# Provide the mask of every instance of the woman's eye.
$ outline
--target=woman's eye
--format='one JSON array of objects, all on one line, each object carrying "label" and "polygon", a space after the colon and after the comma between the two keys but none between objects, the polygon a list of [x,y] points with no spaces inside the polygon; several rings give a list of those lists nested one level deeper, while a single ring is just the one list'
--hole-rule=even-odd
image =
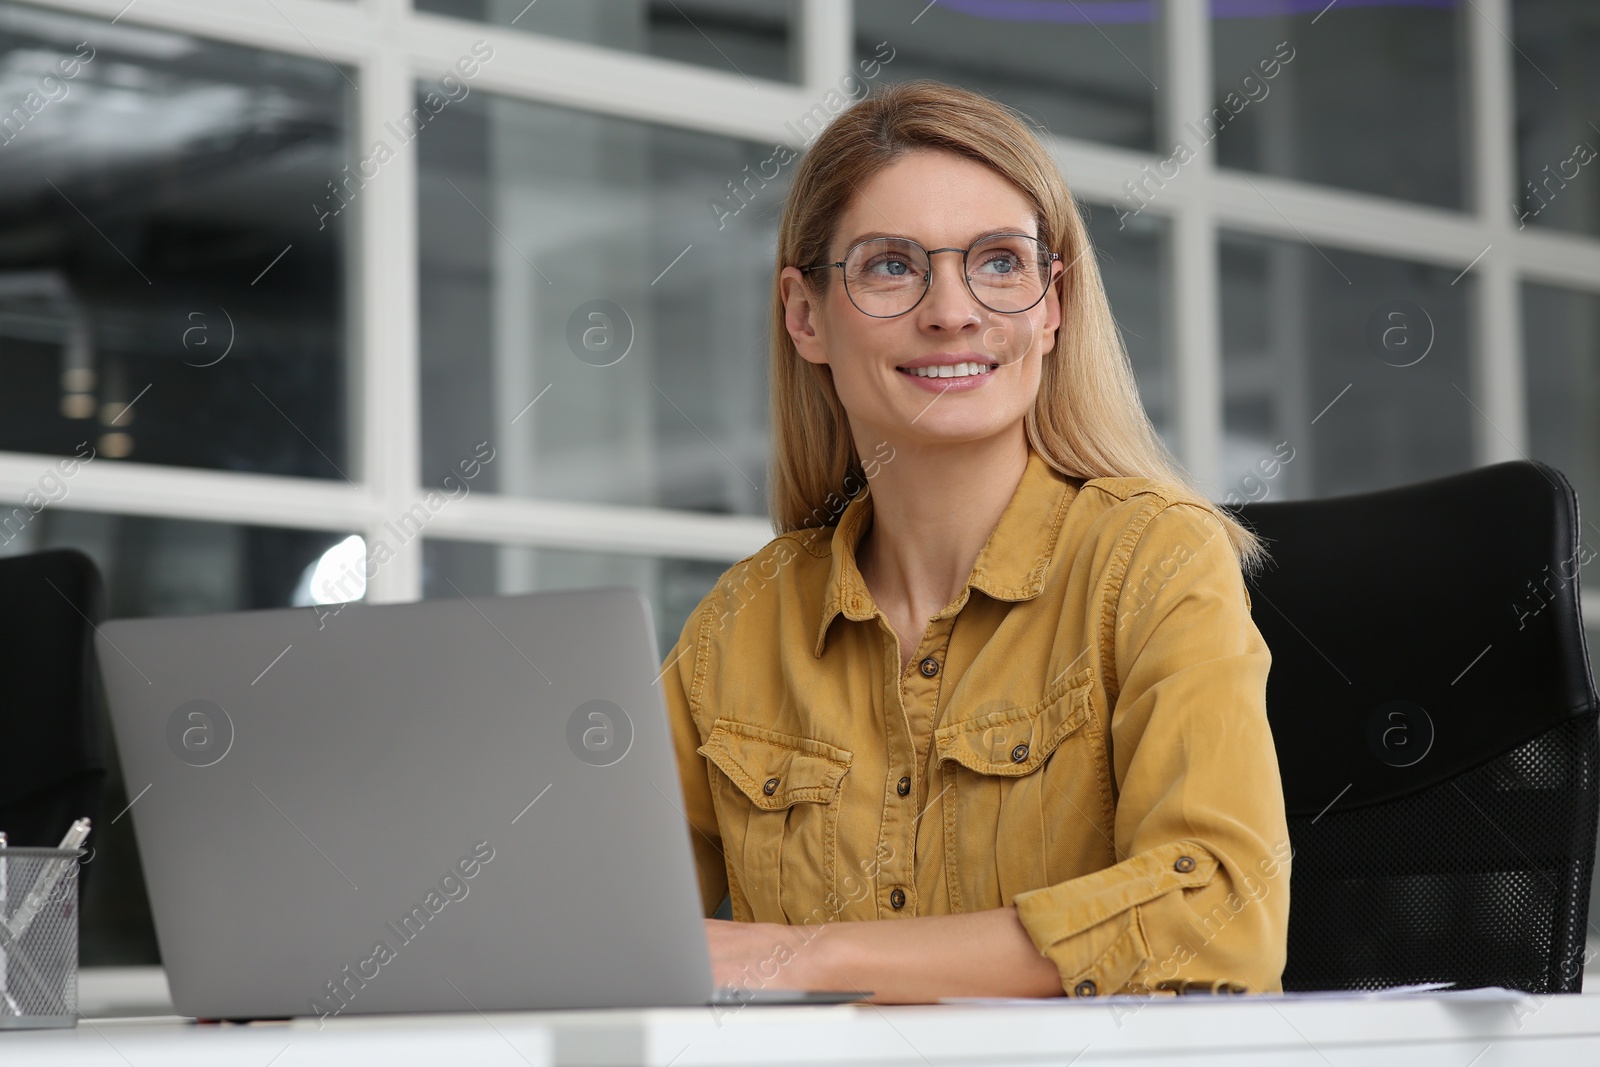
[{"label": "woman's eye", "polygon": [[1018,272],[1022,269],[1022,262],[1020,258],[1010,253],[996,253],[987,257],[984,262],[980,265],[980,269],[995,268],[989,272],[996,274],[1006,274]]},{"label": "woman's eye", "polygon": [[894,257],[884,257],[869,263],[867,269],[871,271],[875,271],[890,277],[904,277],[909,275],[914,269],[911,263],[905,259]]}]

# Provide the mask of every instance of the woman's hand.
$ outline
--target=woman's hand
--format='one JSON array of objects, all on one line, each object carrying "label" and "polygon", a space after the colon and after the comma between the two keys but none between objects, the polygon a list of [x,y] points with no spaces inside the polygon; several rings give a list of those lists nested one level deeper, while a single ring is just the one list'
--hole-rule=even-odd
[{"label": "woman's hand", "polygon": [[740,922],[716,919],[705,919],[714,984],[745,989],[837,989],[827,972],[824,947],[826,927]]},{"label": "woman's hand", "polygon": [[715,984],[724,986],[869,992],[871,1004],[933,1003],[950,996],[1062,997],[1062,980],[1054,963],[1039,952],[1019,920],[1014,906],[977,912],[886,920],[844,921],[798,926],[705,919]]}]

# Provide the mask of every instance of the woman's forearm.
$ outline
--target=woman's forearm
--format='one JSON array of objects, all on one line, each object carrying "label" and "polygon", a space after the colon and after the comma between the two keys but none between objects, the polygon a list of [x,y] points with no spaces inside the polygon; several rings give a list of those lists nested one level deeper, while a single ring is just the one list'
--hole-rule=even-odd
[{"label": "woman's forearm", "polygon": [[870,921],[839,921],[822,926],[812,945],[817,951],[818,977],[831,988],[871,991],[877,1003],[926,1003],[948,996],[994,996],[1039,997],[1063,995],[1058,968],[1037,949],[1018,918],[1015,908],[1007,907],[972,913]]}]

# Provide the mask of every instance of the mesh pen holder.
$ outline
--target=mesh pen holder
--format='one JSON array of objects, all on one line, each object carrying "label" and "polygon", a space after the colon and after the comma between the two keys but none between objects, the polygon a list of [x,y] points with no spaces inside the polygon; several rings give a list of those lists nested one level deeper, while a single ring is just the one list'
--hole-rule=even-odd
[{"label": "mesh pen holder", "polygon": [[84,849],[0,848],[0,970],[0,1029],[75,1027],[77,1016],[78,938],[79,933],[78,862]]}]

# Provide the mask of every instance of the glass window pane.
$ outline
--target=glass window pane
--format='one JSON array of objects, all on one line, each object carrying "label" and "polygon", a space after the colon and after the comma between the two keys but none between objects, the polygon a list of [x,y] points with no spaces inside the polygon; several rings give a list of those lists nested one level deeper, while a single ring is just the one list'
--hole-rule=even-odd
[{"label": "glass window pane", "polygon": [[516,495],[765,515],[767,333],[777,215],[792,169],[789,149],[599,116],[474,93],[435,117],[419,144],[424,481],[430,483],[483,440],[498,451],[483,488]]},{"label": "glass window pane", "polygon": [[324,62],[214,43],[186,35],[0,4],[0,101],[17,104],[0,121],[0,450],[70,454],[86,441],[104,458],[329,478],[347,473],[343,220],[318,217],[346,155],[346,100],[354,91],[344,74]]},{"label": "glass window pane", "polygon": [[1516,50],[1511,57],[1515,81],[1519,188],[1512,208],[1521,226],[1547,226],[1600,235],[1600,105],[1600,7],[1591,0],[1513,0],[1512,9]]},{"label": "glass window pane", "polygon": [[[345,534],[72,511],[46,506],[35,515],[18,502],[0,503],[0,517],[9,521],[0,534],[0,557],[62,547],[78,548],[94,560],[106,582],[107,618],[174,615],[288,606],[314,564]],[[122,778],[108,721],[101,725],[111,751],[98,811],[91,813],[94,850],[86,865],[79,956],[83,966],[142,965],[160,963],[131,820],[119,817],[129,804],[130,792]]]},{"label": "glass window pane", "polygon": [[1457,472],[1472,467],[1474,420],[1481,419],[1469,401],[1468,324],[1471,276],[1451,285],[1460,271],[1286,240],[1225,233],[1220,245],[1224,388],[1224,480],[1215,498],[1227,502],[1318,497],[1387,488]]},{"label": "glass window pane", "polygon": [[1600,423],[1595,416],[1600,410],[1600,294],[1527,283],[1522,288],[1529,455],[1559,469],[1571,482],[1580,499],[1584,564],[1580,581],[1592,591],[1600,581]]},{"label": "glass window pane", "polygon": [[793,3],[789,0],[538,0],[415,0],[416,11],[450,16],[694,64],[748,77],[780,81],[797,81],[799,65],[792,51],[797,45],[791,34]]},{"label": "glass window pane", "polygon": [[1215,140],[1219,165],[1451,208],[1463,207],[1465,94],[1463,20],[1471,8],[1453,3],[1328,5],[1284,1],[1279,8],[1297,13],[1263,15],[1260,0],[1213,0],[1213,97],[1210,111],[1186,123],[1188,147]]},{"label": "glass window pane", "polygon": [[1155,2],[1119,4],[1089,3],[1018,4],[973,0],[947,0],[934,6],[925,0],[873,0],[853,4],[858,71],[887,82],[932,78],[984,93],[1015,108],[1054,136],[1084,139],[1141,150],[1157,148],[1156,91],[1163,79],[1156,21],[1161,6]]},{"label": "glass window pane", "polygon": [[654,612],[658,644],[663,656],[678,638],[689,615],[732,563],[688,559],[574,551],[434,539],[424,541],[424,598],[474,597],[608,586],[633,586],[647,596]]},{"label": "glass window pane", "polygon": [[1170,225],[1167,219],[1145,212],[1120,221],[1117,208],[1105,205],[1087,205],[1086,220],[1095,249],[1100,273],[1132,364],[1144,407],[1170,449],[1174,448],[1169,328],[1170,295],[1168,246]]}]

